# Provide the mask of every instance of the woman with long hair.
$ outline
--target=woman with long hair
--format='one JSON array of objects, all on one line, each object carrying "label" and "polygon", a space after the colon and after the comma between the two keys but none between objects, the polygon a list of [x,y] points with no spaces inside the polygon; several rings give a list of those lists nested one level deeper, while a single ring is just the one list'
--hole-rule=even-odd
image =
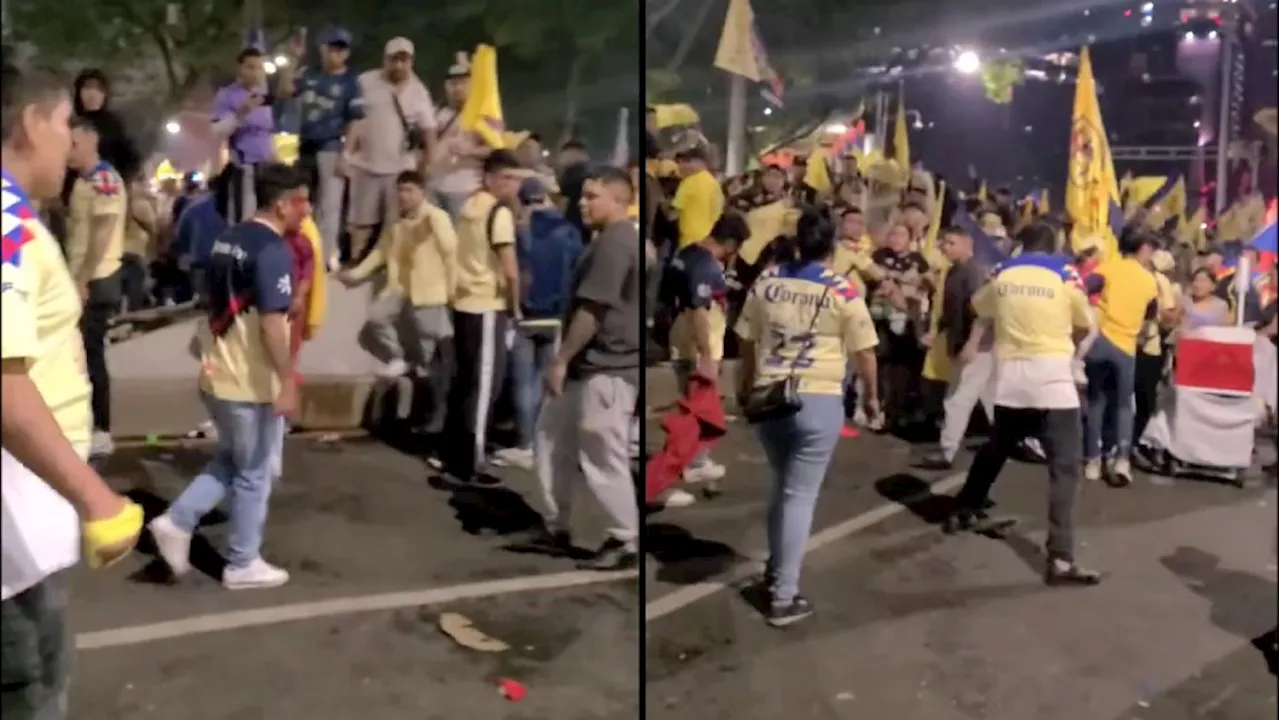
[{"label": "woman with long hair", "polygon": [[766,270],[749,291],[736,331],[740,338],[741,362],[739,396],[743,414],[755,425],[773,475],[768,511],[769,556],[765,577],[770,603],[768,623],[779,627],[803,620],[813,613],[812,605],[798,593],[799,575],[819,493],[837,443],[844,420],[843,394],[848,362],[854,362],[869,388],[864,400],[869,415],[878,415],[875,348],[878,339],[864,300],[848,280],[830,268],[835,248],[834,230],[824,210],[806,209],[799,220],[794,244],[795,255]]}]

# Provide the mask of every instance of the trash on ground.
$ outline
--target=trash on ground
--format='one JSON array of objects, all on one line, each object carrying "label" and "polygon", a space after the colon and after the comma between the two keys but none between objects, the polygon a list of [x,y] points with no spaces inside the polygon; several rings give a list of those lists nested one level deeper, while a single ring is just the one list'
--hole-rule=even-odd
[{"label": "trash on ground", "polygon": [[522,684],[514,680],[507,678],[498,678],[498,684],[500,693],[509,701],[516,702],[523,700],[527,693],[527,688]]},{"label": "trash on ground", "polygon": [[509,645],[476,629],[469,618],[457,613],[443,613],[439,619],[439,626],[441,630],[459,644],[470,649],[483,652],[503,652],[510,649]]}]

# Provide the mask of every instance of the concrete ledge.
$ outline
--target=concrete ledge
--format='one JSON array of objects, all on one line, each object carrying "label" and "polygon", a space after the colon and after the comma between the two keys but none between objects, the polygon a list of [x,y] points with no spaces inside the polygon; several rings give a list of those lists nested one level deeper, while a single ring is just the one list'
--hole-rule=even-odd
[{"label": "concrete ledge", "polygon": [[[367,427],[371,421],[381,418],[405,418],[421,414],[430,401],[424,384],[404,377],[393,383],[370,376],[345,376],[306,376],[301,392],[298,424],[306,429],[344,431]],[[207,418],[194,376],[182,379],[160,378],[156,379],[114,378],[112,389],[114,434],[122,438],[155,436],[172,437],[187,434]],[[645,369],[645,404],[650,408],[663,408],[675,402],[679,396],[675,372],[668,363]],[[736,383],[737,361],[726,361],[721,368],[721,393],[731,397]]]},{"label": "concrete ledge", "polygon": [[[166,437],[182,436],[195,428],[208,417],[199,396],[197,381],[193,378],[183,380],[163,379],[154,380],[116,379],[112,386],[113,434],[121,438],[155,436]],[[302,427],[319,430],[349,430],[363,427],[379,386],[375,378],[369,377],[306,377],[301,391],[298,424]]]}]

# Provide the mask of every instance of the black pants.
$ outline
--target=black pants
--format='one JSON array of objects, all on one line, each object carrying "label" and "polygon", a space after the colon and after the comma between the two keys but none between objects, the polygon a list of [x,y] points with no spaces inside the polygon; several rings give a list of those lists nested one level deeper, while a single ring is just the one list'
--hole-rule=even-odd
[{"label": "black pants", "polygon": [[132,312],[143,309],[146,305],[147,291],[146,285],[148,273],[147,265],[144,259],[139,255],[131,253],[126,253],[122,256],[121,277],[121,288],[127,311]]},{"label": "black pants", "polygon": [[111,427],[111,407],[110,378],[106,358],[106,337],[110,322],[120,306],[121,296],[121,274],[118,270],[113,276],[89,282],[88,299],[82,315],[80,325],[84,347],[86,364],[91,387],[91,406],[95,429],[110,433]]},{"label": "black pants", "polygon": [[456,373],[449,391],[448,413],[441,456],[445,471],[456,478],[470,480],[479,474],[484,465],[489,419],[505,377],[508,350],[505,337],[509,322],[508,313],[495,311],[476,313],[456,311],[454,317]]},{"label": "black pants", "polygon": [[1046,453],[1049,475],[1049,521],[1046,548],[1050,558],[1074,562],[1074,509],[1079,478],[1082,449],[1081,413],[1079,409],[1035,409],[1013,408],[997,405],[994,410],[993,426],[988,440],[977,453],[956,501],[960,508],[975,511],[982,508],[1003,466],[1025,438],[1033,437],[1040,440]]},{"label": "black pants", "polygon": [[47,577],[36,585],[0,603],[0,714],[7,720],[64,720],[67,716],[67,695],[74,652],[74,640],[66,619],[69,592],[67,570]]},{"label": "black pants", "polygon": [[1135,359],[1135,411],[1134,415],[1132,447],[1138,447],[1140,438],[1157,407],[1159,387],[1165,364],[1165,355],[1150,355],[1139,352]]}]

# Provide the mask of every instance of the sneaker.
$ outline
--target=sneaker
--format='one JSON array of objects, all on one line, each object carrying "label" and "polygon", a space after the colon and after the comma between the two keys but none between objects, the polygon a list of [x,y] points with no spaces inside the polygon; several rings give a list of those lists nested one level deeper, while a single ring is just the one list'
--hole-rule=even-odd
[{"label": "sneaker", "polygon": [[691,506],[697,502],[696,497],[692,494],[682,489],[676,488],[665,493],[660,501],[663,507],[668,508],[679,508]]},{"label": "sneaker", "polygon": [[166,512],[152,520],[147,526],[157,547],[157,552],[170,569],[175,577],[181,577],[190,570],[190,547],[193,535],[182,530],[175,525]]},{"label": "sneaker", "polygon": [[766,620],[769,625],[775,627],[785,627],[806,619],[813,615],[815,611],[813,605],[803,596],[797,595],[788,603],[771,605]]},{"label": "sneaker", "polygon": [[636,567],[638,563],[638,554],[634,544],[621,541],[610,537],[590,559],[577,563],[578,569],[600,571],[604,572],[626,570]]},{"label": "sneaker", "polygon": [[408,364],[402,358],[397,358],[388,362],[380,369],[378,374],[382,377],[388,379],[401,377],[407,374],[409,370]]},{"label": "sneaker", "polygon": [[101,458],[111,455],[114,451],[114,442],[109,432],[99,430],[95,430],[92,436],[89,454],[91,458]]},{"label": "sneaker", "polygon": [[558,557],[566,557],[574,550],[570,534],[564,530],[555,530],[540,526],[534,529],[520,533],[513,537],[507,548],[519,552],[536,552]]},{"label": "sneaker", "polygon": [[941,450],[936,450],[921,458],[918,462],[915,463],[915,467],[930,470],[949,470],[953,468],[953,460],[947,456],[945,452]]},{"label": "sneaker", "polygon": [[1092,586],[1100,584],[1102,580],[1102,575],[1096,571],[1085,569],[1073,562],[1056,558],[1049,561],[1046,567],[1044,578],[1046,584],[1052,586]]},{"label": "sneaker", "polygon": [[217,428],[211,420],[206,420],[201,423],[193,430],[188,432],[185,436],[189,439],[201,439],[201,438],[213,440],[217,440]]},{"label": "sneaker", "polygon": [[1100,459],[1091,459],[1086,461],[1083,476],[1086,481],[1097,481],[1101,479],[1102,473],[1102,465]]},{"label": "sneaker", "polygon": [[704,482],[718,480],[724,477],[726,470],[724,466],[708,459],[697,464],[692,465],[685,469],[682,475],[683,481],[691,483]]},{"label": "sneaker", "polygon": [[515,467],[526,470],[534,470],[534,453],[532,448],[504,448],[493,453],[492,458],[493,464],[499,467]]},{"label": "sneaker", "polygon": [[224,587],[231,590],[272,588],[281,586],[287,583],[290,577],[287,571],[268,563],[259,556],[248,565],[242,568],[234,568],[228,567],[223,571],[222,582]]},{"label": "sneaker", "polygon": [[990,536],[998,538],[1004,537],[1012,528],[1018,524],[1018,519],[1013,517],[993,517],[983,509],[979,511],[964,508],[955,510],[943,520],[943,532],[949,535],[965,532]]},{"label": "sneaker", "polygon": [[1120,488],[1129,486],[1132,482],[1132,472],[1130,459],[1126,457],[1122,457],[1113,461],[1109,470],[1108,477],[1108,484],[1114,487]]}]

